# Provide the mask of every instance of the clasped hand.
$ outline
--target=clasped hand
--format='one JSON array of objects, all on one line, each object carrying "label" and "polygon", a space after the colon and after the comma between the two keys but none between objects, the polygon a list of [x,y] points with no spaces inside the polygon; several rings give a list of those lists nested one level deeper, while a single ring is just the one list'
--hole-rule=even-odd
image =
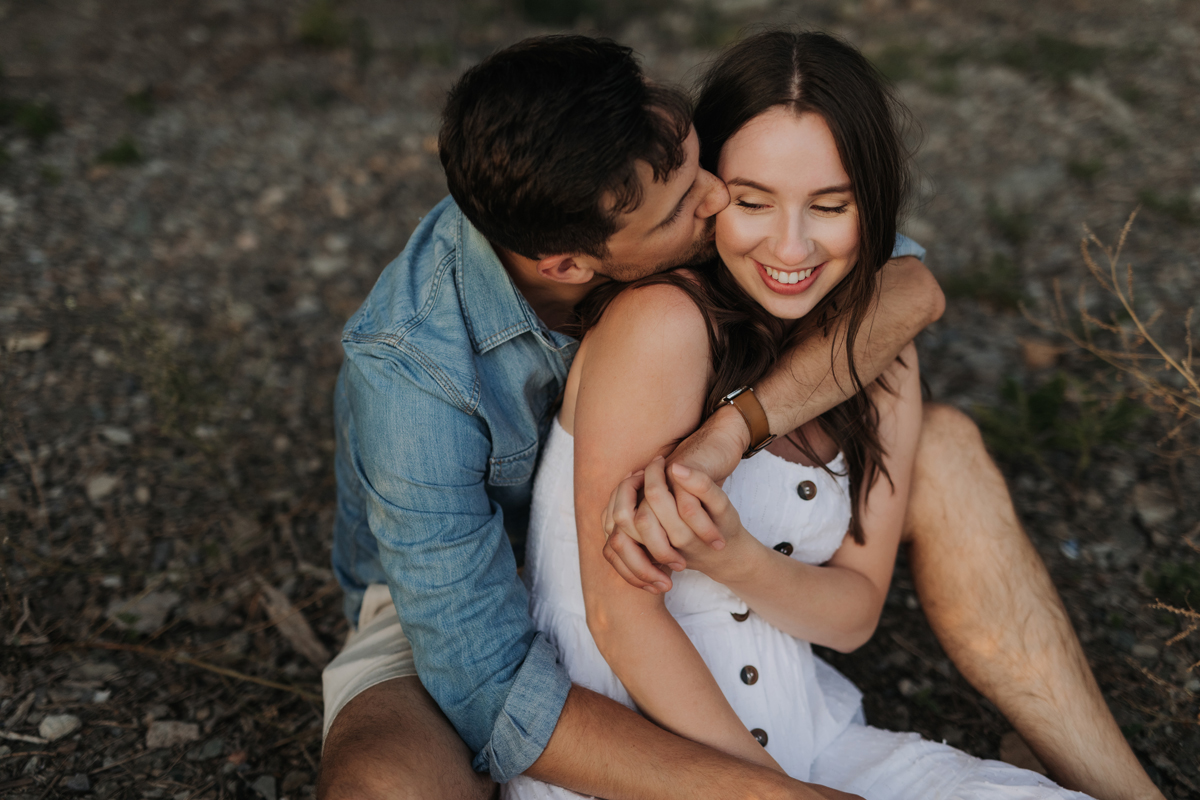
[{"label": "clasped hand", "polygon": [[669,574],[662,567],[677,571],[689,568],[700,571],[719,581],[737,565],[737,552],[749,537],[742,526],[738,513],[720,486],[702,470],[678,462],[670,464],[660,455],[643,470],[629,476],[615,489],[605,510],[603,522],[607,537],[604,553],[606,559],[629,584],[656,594],[668,591],[671,585]]}]

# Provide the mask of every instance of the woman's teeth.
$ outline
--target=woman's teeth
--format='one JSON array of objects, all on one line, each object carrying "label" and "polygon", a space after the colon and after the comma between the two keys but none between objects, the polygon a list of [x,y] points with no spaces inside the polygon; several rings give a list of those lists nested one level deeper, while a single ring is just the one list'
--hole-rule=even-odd
[{"label": "woman's teeth", "polygon": [[811,268],[798,272],[784,272],[773,269],[764,265],[764,270],[775,280],[783,284],[795,284],[808,278],[812,273],[815,268]]}]

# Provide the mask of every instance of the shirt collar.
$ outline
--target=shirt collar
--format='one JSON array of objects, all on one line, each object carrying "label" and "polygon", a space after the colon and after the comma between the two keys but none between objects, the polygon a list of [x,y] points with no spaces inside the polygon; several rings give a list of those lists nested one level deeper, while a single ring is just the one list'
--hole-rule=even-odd
[{"label": "shirt collar", "polygon": [[455,278],[456,287],[472,344],[477,353],[484,353],[523,333],[532,332],[547,345],[557,350],[576,344],[575,338],[548,329],[516,287],[490,243],[469,221],[458,208],[454,208],[458,218],[456,228],[456,248],[459,254]]}]

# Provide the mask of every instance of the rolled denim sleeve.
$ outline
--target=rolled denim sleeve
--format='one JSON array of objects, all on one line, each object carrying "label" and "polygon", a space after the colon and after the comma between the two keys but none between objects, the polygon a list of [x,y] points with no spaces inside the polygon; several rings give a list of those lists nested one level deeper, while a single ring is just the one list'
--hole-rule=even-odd
[{"label": "rolled denim sleeve", "polygon": [[926,256],[926,249],[913,240],[902,234],[897,233],[891,257],[896,258],[907,256],[914,256],[919,260],[924,261]]},{"label": "rolled denim sleeve", "polygon": [[528,601],[503,524],[503,509],[488,496],[485,486],[491,444],[486,425],[432,379],[419,354],[379,344],[347,345],[346,398],[358,432],[354,468],[364,489],[369,527],[379,543],[380,559],[404,629],[411,642],[420,680],[475,755],[474,768],[503,783],[524,771],[540,756],[555,728],[571,684],[552,644],[534,628],[528,612]]}]

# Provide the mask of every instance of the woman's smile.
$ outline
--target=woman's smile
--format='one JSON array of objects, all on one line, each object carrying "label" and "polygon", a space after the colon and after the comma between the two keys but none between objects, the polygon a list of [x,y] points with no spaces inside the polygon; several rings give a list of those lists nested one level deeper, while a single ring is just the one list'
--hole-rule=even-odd
[{"label": "woman's smile", "polygon": [[790,295],[800,294],[814,284],[826,262],[801,270],[781,270],[766,266],[755,260],[751,259],[760,272],[763,281],[769,289],[779,294]]}]

